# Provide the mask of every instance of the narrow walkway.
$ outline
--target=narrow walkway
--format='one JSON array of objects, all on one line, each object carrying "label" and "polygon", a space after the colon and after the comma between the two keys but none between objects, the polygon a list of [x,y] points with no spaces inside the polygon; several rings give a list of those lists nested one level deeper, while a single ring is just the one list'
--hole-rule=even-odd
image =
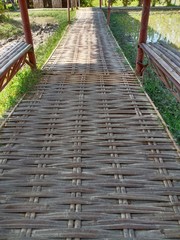
[{"label": "narrow walkway", "polygon": [[156,112],[142,90],[134,75],[107,28],[101,11],[92,9],[78,10],[78,18],[59,45],[46,65],[44,77],[35,89],[20,102],[1,130],[0,139],[1,160],[0,191],[0,239],[7,240],[50,240],[54,239],[75,240],[85,239],[118,240],[168,240],[180,239],[180,166],[177,152],[167,134],[163,128]]}]

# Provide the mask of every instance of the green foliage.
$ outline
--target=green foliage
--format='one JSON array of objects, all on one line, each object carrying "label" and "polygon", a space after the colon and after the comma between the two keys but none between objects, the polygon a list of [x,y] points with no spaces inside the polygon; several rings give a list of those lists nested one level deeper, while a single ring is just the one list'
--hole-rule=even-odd
[{"label": "green foliage", "polygon": [[122,0],[123,6],[126,7],[131,4],[132,0]]},{"label": "green foliage", "polygon": [[170,130],[176,138],[178,143],[180,144],[180,105],[170,92],[165,88],[163,84],[157,77],[152,69],[153,68],[148,68],[148,71],[145,71],[144,80],[144,85],[145,89],[149,95],[156,105],[158,109],[162,115],[164,120],[167,124]]},{"label": "green foliage", "polygon": [[163,0],[152,0],[151,4],[153,8],[154,7],[157,5],[160,5],[165,3],[161,1]]},{"label": "green foliage", "polygon": [[117,0],[109,0],[110,2],[110,6],[112,6],[117,3]]},{"label": "green foliage", "polygon": [[19,72],[10,82],[2,92],[0,92],[0,115],[4,114],[6,110],[15,105],[18,99],[25,93],[33,87],[36,82],[37,82],[41,75],[41,71],[39,70],[32,72],[30,70],[27,66],[24,70]]},{"label": "green foliage", "polygon": [[0,12],[1,14],[4,10],[4,6],[2,0],[0,0]]},{"label": "green foliage", "polygon": [[1,24],[0,33],[0,39],[8,38],[13,36],[16,35],[20,35],[22,33],[22,29],[20,28],[18,28],[12,25],[11,23],[7,22],[5,24],[5,22]]},{"label": "green foliage", "polygon": [[172,6],[173,4],[172,5],[172,0],[165,0],[166,5],[168,6]]},{"label": "green foliage", "polygon": [[[149,67],[145,70],[145,74],[143,78],[144,88],[155,104],[162,116],[169,128],[169,129],[176,139],[179,144],[180,142],[180,105],[172,94],[167,90],[151,68]],[[135,19],[127,13],[121,13],[120,14],[116,13],[111,13],[111,18],[110,27],[115,37],[122,49],[125,55],[129,61],[132,67],[135,68],[135,61],[137,53],[137,42],[140,23],[137,19]]]},{"label": "green foliage", "polygon": [[92,7],[93,5],[93,0],[81,0],[81,7]]},{"label": "green foliage", "polygon": [[4,6],[2,0],[0,0],[0,23],[3,22],[4,18],[4,13],[5,11]]}]

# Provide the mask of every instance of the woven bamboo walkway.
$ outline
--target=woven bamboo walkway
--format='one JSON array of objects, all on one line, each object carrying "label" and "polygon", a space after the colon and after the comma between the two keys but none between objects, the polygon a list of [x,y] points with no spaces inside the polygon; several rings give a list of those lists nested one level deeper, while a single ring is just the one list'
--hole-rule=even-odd
[{"label": "woven bamboo walkway", "polygon": [[1,129],[0,142],[1,157],[0,194],[0,240],[49,240],[53,239],[76,240],[84,239],[119,240],[169,240],[180,239],[180,165],[177,151],[163,127],[155,110],[141,88],[122,53],[117,50],[117,45],[107,28],[102,12],[98,10],[84,9],[78,11],[78,19],[69,30],[47,63],[44,69],[46,73],[36,89],[32,91],[18,104]]}]

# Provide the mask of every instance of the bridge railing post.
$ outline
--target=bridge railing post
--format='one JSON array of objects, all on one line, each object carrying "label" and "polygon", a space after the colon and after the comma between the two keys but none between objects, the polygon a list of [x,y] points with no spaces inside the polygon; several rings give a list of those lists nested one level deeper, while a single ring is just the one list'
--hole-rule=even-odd
[{"label": "bridge railing post", "polygon": [[70,16],[70,0],[67,0],[67,13],[68,17],[67,15],[68,19],[68,23],[70,24],[70,19],[71,21]]},{"label": "bridge railing post", "polygon": [[111,9],[111,0],[108,0],[108,5],[107,18],[107,25],[109,26],[110,25],[110,21]]},{"label": "bridge railing post", "polygon": [[[29,18],[27,6],[27,2],[24,0],[20,0],[18,1],[21,13],[21,15],[23,27],[25,38],[25,39],[27,43],[32,45],[33,48],[33,42],[31,30]],[[34,48],[31,49],[33,49],[32,51],[28,53],[30,64],[31,62],[32,66],[33,69],[36,68],[36,60],[34,50]]]},{"label": "bridge railing post", "polygon": [[149,19],[150,7],[151,0],[144,0],[143,2],[143,6],[141,20],[140,33],[139,35],[138,48],[136,62],[136,74],[140,76],[141,75],[144,68],[143,65],[144,54],[143,50],[139,47],[139,44],[144,43],[146,43],[147,37],[148,23]]}]

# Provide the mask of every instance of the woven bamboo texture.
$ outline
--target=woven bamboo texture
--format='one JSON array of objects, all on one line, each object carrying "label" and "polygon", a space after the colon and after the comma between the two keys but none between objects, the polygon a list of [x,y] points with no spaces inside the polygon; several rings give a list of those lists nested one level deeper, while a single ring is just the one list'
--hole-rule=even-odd
[{"label": "woven bamboo texture", "polygon": [[100,240],[169,240],[180,239],[180,172],[179,155],[158,117],[157,113],[142,90],[138,82],[121,52],[117,50],[117,46],[106,26],[102,12],[98,10],[84,9],[78,11],[78,19],[72,26],[47,63],[44,69],[45,73],[38,86],[23,98],[1,127],[1,141],[0,210],[0,239],[43,240],[55,239],[72,240],[89,239]]}]

